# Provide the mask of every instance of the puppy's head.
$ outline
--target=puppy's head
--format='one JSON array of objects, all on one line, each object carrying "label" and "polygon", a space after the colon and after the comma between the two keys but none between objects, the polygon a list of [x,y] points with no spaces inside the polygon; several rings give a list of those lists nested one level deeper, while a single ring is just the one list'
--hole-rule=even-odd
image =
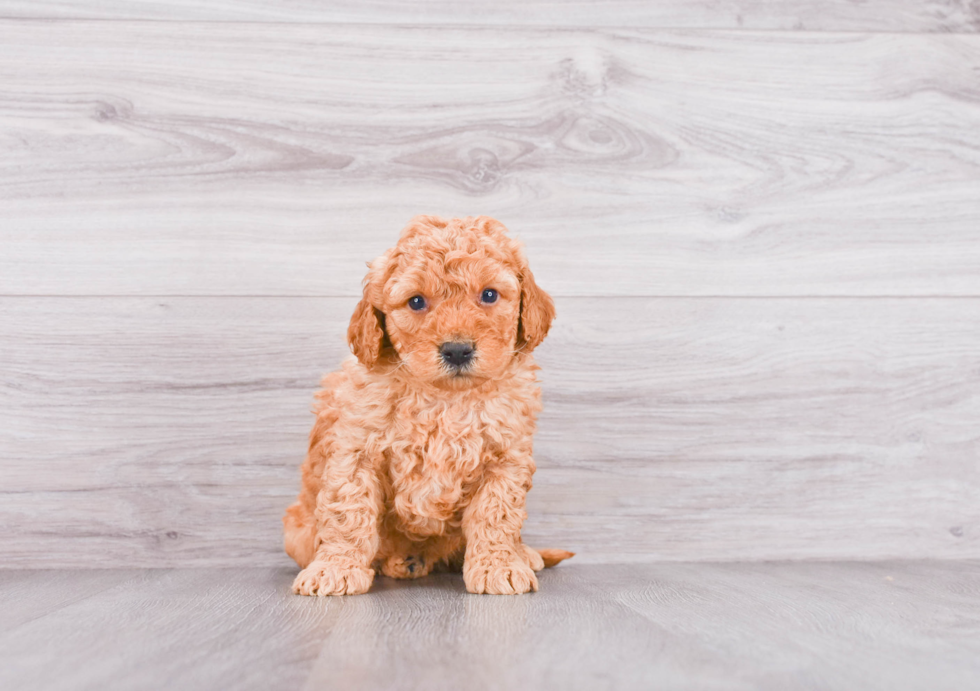
[{"label": "puppy's head", "polygon": [[513,359],[533,350],[545,338],[555,314],[552,299],[536,285],[520,244],[507,236],[505,226],[487,217],[446,220],[429,216],[418,216],[405,228],[397,245],[371,263],[364,285],[364,294],[353,315],[347,337],[353,353],[369,369],[397,364],[415,378],[445,388],[467,388],[502,374]]}]

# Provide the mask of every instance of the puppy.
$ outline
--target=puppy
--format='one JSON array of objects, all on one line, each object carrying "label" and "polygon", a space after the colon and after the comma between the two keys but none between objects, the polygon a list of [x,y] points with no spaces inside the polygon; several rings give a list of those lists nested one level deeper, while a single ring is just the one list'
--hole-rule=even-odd
[{"label": "puppy", "polygon": [[302,568],[292,588],[305,596],[367,593],[377,569],[391,578],[419,578],[436,569],[462,569],[465,586],[470,593],[518,594],[539,588],[535,572],[573,555],[562,550],[532,550],[521,541],[526,499],[533,475],[532,439],[541,402],[531,352],[545,338],[555,314],[552,299],[536,285],[519,242],[509,238],[503,225],[488,217],[445,220],[423,215],[411,220],[396,246],[371,263],[347,335],[355,358],[324,378],[315,407],[316,419],[302,473],[302,492],[284,516],[285,550]]}]

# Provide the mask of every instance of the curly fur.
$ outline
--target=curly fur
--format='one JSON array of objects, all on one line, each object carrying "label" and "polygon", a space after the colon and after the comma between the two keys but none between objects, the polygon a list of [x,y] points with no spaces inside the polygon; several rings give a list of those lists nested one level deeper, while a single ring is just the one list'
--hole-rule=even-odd
[{"label": "curly fur", "polygon": [[[363,292],[349,325],[348,341],[355,356],[325,378],[315,406],[316,419],[302,473],[302,491],[284,517],[286,551],[302,568],[292,588],[304,596],[366,593],[377,570],[392,578],[417,578],[437,569],[461,569],[468,592],[512,595],[538,589],[535,572],[573,555],[561,550],[534,551],[521,542],[526,498],[535,468],[531,450],[536,416],[542,406],[531,352],[546,336],[555,313],[552,299],[536,285],[520,244],[508,237],[502,224],[486,217],[445,220],[429,216],[414,217],[395,246],[370,264]],[[448,367],[438,350],[447,341],[471,343],[476,355],[462,372]],[[411,310],[407,300],[417,295],[425,297],[425,310]],[[492,305],[480,299],[488,287],[500,296]]]}]

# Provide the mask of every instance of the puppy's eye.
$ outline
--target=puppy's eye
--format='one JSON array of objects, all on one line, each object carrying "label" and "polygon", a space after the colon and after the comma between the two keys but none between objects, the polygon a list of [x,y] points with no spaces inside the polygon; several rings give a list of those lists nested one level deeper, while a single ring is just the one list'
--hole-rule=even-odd
[{"label": "puppy's eye", "polygon": [[420,311],[426,308],[426,301],[421,295],[417,295],[412,297],[408,300],[408,304],[411,309],[415,311]]},{"label": "puppy's eye", "polygon": [[484,289],[481,295],[481,301],[485,304],[491,304],[497,301],[498,295],[497,291],[491,288],[486,288],[488,289]]}]

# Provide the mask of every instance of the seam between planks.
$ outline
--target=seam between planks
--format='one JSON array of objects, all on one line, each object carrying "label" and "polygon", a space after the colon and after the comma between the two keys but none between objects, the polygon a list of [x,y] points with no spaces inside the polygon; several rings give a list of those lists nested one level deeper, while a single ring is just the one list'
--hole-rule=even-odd
[{"label": "seam between planks", "polygon": [[782,35],[796,36],[819,35],[913,36],[946,37],[974,37],[980,39],[980,31],[968,30],[905,31],[861,29],[779,29],[714,26],[694,27],[686,25],[632,25],[628,24],[592,25],[509,24],[503,23],[434,23],[392,21],[366,22],[333,20],[329,21],[281,21],[247,20],[117,18],[71,17],[21,17],[0,15],[0,22],[49,24],[62,23],[101,23],[160,24],[175,25],[179,24],[302,27],[332,27],[384,28],[457,31],[470,30],[502,30],[536,32],[602,33],[625,32],[657,32]]},{"label": "seam between planks", "polygon": [[[873,295],[857,294],[808,294],[804,295],[732,294],[569,294],[550,292],[552,298],[566,299],[653,300],[721,300],[725,299],[748,300],[973,300],[980,299],[980,295],[956,294],[877,294]],[[0,299],[6,300],[27,299],[37,300],[50,299],[201,299],[356,299],[362,297],[359,293],[297,295],[293,294],[160,294],[121,293],[113,294],[0,294]]]}]

